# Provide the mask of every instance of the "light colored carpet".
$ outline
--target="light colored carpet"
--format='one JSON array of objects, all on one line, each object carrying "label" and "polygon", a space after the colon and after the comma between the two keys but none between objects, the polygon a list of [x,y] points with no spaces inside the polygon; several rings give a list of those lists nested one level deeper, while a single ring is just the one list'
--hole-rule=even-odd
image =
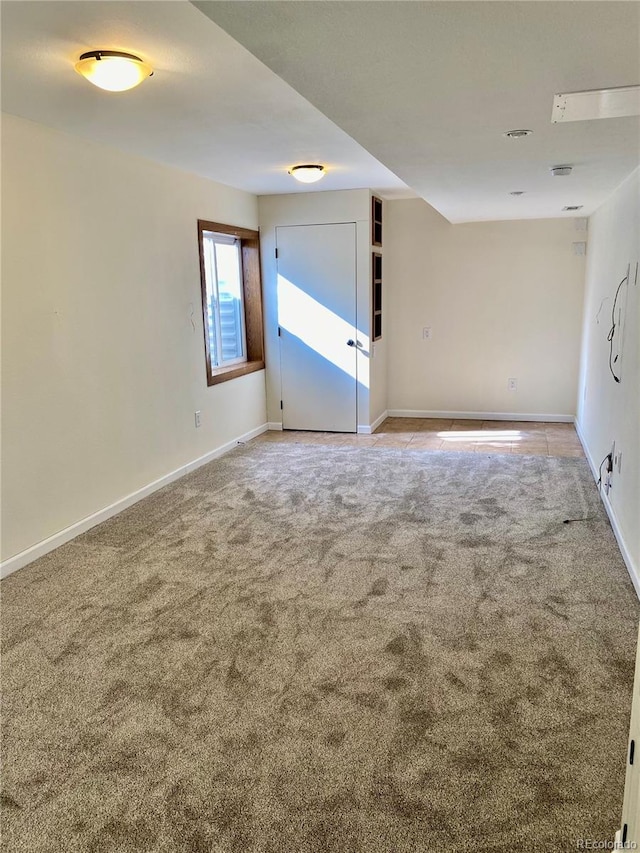
[{"label": "light colored carpet", "polygon": [[[395,451],[255,442],[184,478],[3,581],[4,843],[6,853],[127,853],[137,851],[205,853],[435,853],[439,851],[570,851],[579,838],[611,840],[620,820],[638,604],[584,459]],[[565,526],[564,518],[589,517]]]}]

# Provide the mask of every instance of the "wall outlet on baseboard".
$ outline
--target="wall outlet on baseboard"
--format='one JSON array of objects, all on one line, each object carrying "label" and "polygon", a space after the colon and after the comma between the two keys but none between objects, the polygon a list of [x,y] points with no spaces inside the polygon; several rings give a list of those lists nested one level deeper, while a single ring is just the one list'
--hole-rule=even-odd
[{"label": "wall outlet on baseboard", "polygon": [[422,339],[427,340],[431,339],[432,334],[432,330],[431,327],[423,327],[422,334]]},{"label": "wall outlet on baseboard", "polygon": [[198,428],[201,426],[201,412],[197,410],[194,414],[195,427]]},{"label": "wall outlet on baseboard", "polygon": [[517,390],[518,381],[517,378],[509,378],[507,383],[507,387],[508,391],[512,392],[516,392]]}]

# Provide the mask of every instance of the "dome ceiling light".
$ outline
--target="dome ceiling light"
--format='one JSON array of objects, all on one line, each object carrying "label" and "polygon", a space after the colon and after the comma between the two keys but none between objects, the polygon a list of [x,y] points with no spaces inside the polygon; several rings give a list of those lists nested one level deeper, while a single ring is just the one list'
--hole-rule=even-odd
[{"label": "dome ceiling light", "polygon": [[306,164],[296,166],[289,170],[289,174],[293,176],[297,181],[304,183],[313,183],[319,181],[326,173],[325,167],[318,164]]},{"label": "dome ceiling light", "polygon": [[95,86],[108,91],[116,92],[129,90],[138,85],[145,79],[153,74],[153,70],[150,65],[137,56],[119,51],[105,50],[95,50],[82,54],[75,66],[75,70]]}]

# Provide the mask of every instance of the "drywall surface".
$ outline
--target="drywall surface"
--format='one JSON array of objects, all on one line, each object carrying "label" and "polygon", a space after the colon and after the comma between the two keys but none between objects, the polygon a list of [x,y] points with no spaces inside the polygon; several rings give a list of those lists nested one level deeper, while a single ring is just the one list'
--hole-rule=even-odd
[{"label": "drywall surface", "polygon": [[[257,228],[257,199],[249,194],[55,131],[5,114],[2,129],[2,557],[8,558],[266,422],[264,370],[208,389],[206,381],[197,236],[197,218]],[[193,413],[201,410],[202,426],[196,430]]]},{"label": "drywall surface", "polygon": [[[578,426],[584,445],[596,469],[615,443],[620,469],[614,464],[608,501],[618,533],[622,538],[627,564],[631,561],[636,577],[640,578],[640,253],[640,169],[636,171],[589,220],[589,244],[587,260],[583,340],[578,397]],[[615,308],[615,330],[611,344],[608,340],[613,324],[612,315],[616,290],[622,281]],[[610,370],[610,354],[613,350],[612,368],[621,380],[616,382]]]},{"label": "drywall surface", "polygon": [[[573,416],[575,412],[584,281],[584,257],[574,255],[572,243],[586,241],[586,232],[577,230],[574,219],[512,221],[452,225],[422,200],[386,201],[384,268],[388,338],[388,410],[494,413]],[[508,379],[517,379],[517,391],[508,391]]]},{"label": "drywall surface", "polygon": [[382,309],[383,335],[381,339],[372,344],[372,358],[370,366],[370,420],[371,424],[375,423],[387,410],[387,336],[385,328],[386,302],[385,290],[383,285]]},{"label": "drywall surface", "polygon": [[358,390],[357,395],[357,423],[365,427],[370,425],[370,371],[384,368],[384,358],[371,361],[369,352],[371,315],[370,253],[370,193],[366,190],[349,190],[270,196],[261,196],[259,200],[265,327],[265,354],[267,373],[267,397],[268,421],[274,425],[282,422],[280,403],[281,397],[280,352],[278,329],[276,230],[277,226],[308,225],[348,222],[356,222],[356,294],[358,339],[363,343],[358,352],[357,367]]}]

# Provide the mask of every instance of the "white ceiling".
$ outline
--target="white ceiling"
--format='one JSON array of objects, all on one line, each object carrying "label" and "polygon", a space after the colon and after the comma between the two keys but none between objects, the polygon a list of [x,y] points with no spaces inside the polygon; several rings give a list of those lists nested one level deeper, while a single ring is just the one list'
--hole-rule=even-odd
[{"label": "white ceiling", "polygon": [[[640,121],[634,117],[555,124],[550,123],[554,93],[640,83],[640,5],[636,2],[457,2],[425,2],[326,2],[229,2],[204,0],[195,4],[369,151],[452,222],[562,216],[563,205],[583,204],[579,215],[590,215],[640,162]],[[505,139],[502,132],[516,128],[533,129],[534,135],[516,142]],[[569,163],[575,167],[570,177],[552,178],[550,166]],[[514,190],[525,190],[523,197],[509,196]]]},{"label": "white ceiling", "polygon": [[[397,177],[319,111],[186,0],[96,2],[4,2],[0,5],[2,30],[2,110],[257,194],[310,191],[287,175],[287,169],[297,163],[323,161],[329,168],[319,190],[372,187],[387,197],[415,196]],[[110,93],[97,89],[73,71],[73,65],[82,52],[100,47],[128,51],[149,59],[155,69],[154,77],[129,93]]]},{"label": "white ceiling", "polygon": [[[2,110],[259,194],[369,187],[388,197],[420,195],[452,222],[561,216],[564,205],[583,204],[580,216],[590,215],[640,161],[640,122],[636,117],[551,125],[551,105],[556,92],[640,83],[640,5],[632,0],[576,0],[507,2],[443,0],[333,2],[329,0],[205,1],[194,5],[184,0],[13,2],[2,1]],[[99,47],[126,50],[149,59],[157,71],[152,79],[125,95],[101,92],[74,73],[72,66],[81,52]],[[312,187],[296,184],[285,172],[292,164],[323,161],[330,171],[322,183]],[[531,127],[535,135],[513,143],[502,136],[505,129]],[[548,167],[568,162],[575,167],[570,178],[551,178]],[[509,196],[511,190],[527,191],[522,197]]]}]

